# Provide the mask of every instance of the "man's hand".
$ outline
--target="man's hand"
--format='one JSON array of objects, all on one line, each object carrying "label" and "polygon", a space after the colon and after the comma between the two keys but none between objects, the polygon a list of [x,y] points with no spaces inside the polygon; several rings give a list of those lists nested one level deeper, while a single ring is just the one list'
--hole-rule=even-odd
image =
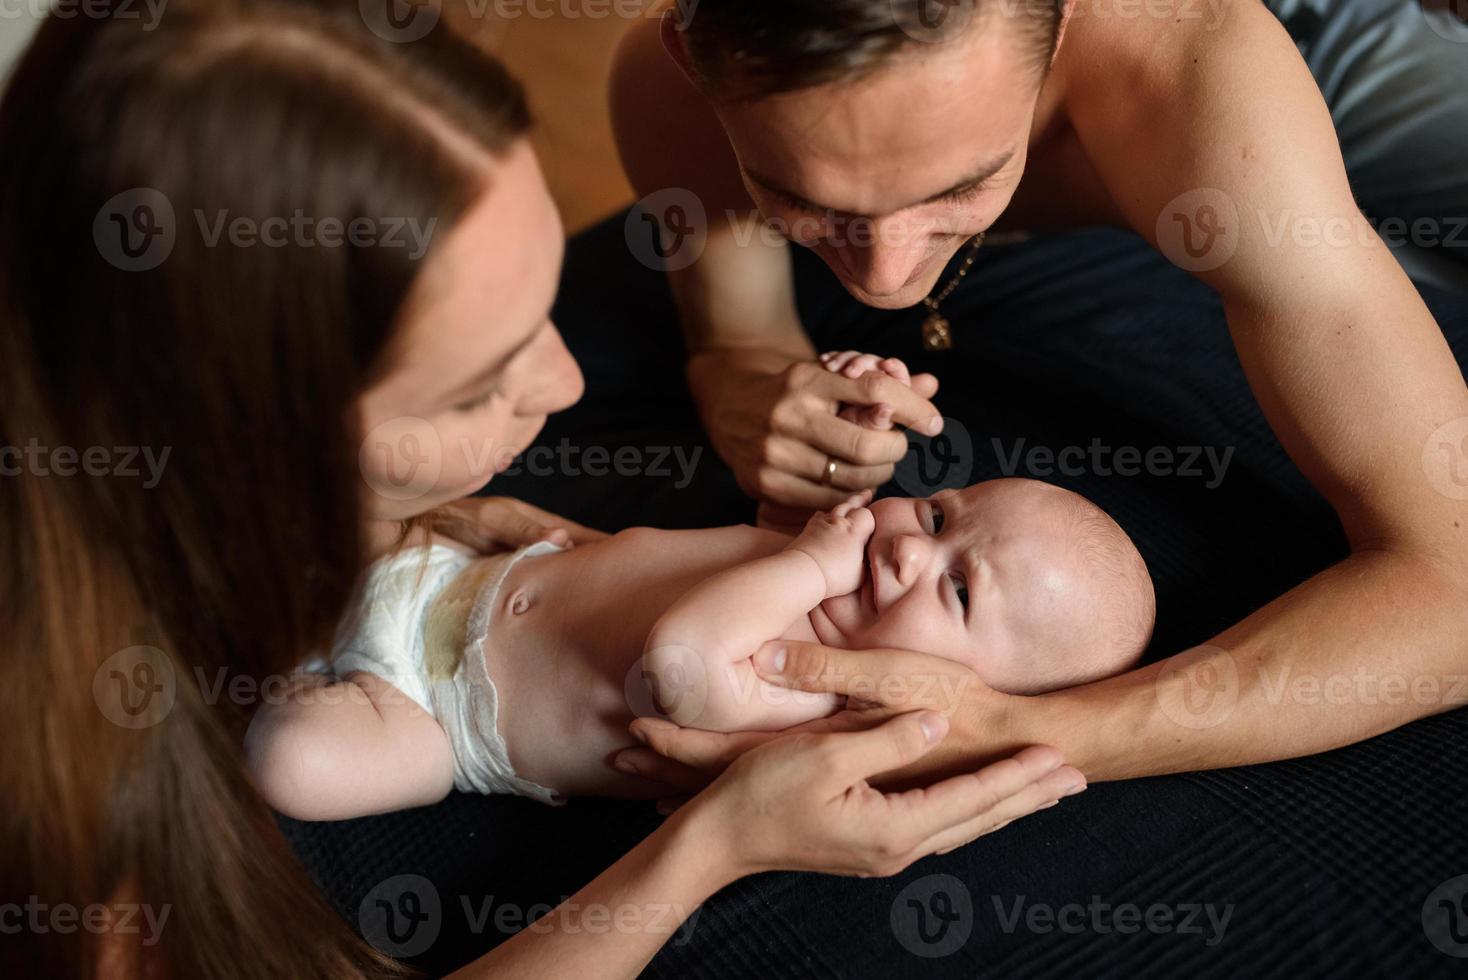
[{"label": "man's hand", "polygon": [[[907,426],[933,436],[941,432],[942,418],[929,399],[937,390],[937,381],[930,374],[913,377],[911,387],[882,372],[870,372],[854,379],[831,371],[815,360],[801,360],[775,350],[708,349],[691,357],[688,370],[690,386],[715,449],[731,467],[741,488],[756,500],[809,510],[833,508],[853,492],[879,487],[891,478],[894,466],[907,452],[907,438],[891,425]],[[837,416],[844,407],[872,409],[885,404],[891,412],[886,432],[864,426]],[[827,482],[829,460],[838,464]]]},{"label": "man's hand", "polygon": [[818,513],[811,517],[805,528],[787,547],[808,555],[820,569],[826,583],[826,598],[848,594],[860,587],[866,546],[875,528],[874,516],[865,506],[870,494],[865,492],[850,497],[831,511]]},{"label": "man's hand", "polygon": [[432,511],[433,530],[482,552],[516,549],[541,541],[547,541],[568,549],[579,543],[588,543],[608,537],[605,533],[589,528],[513,498],[497,496],[466,498]]},{"label": "man's hand", "polygon": [[[885,375],[909,388],[916,386],[923,391],[936,390],[937,382],[935,376],[924,374],[914,379],[905,363],[901,359],[850,350],[824,352],[818,360],[829,371],[855,381],[871,371]],[[870,429],[884,431],[891,430],[893,413],[890,405],[879,404],[874,406],[846,405],[837,413],[839,418]]]}]

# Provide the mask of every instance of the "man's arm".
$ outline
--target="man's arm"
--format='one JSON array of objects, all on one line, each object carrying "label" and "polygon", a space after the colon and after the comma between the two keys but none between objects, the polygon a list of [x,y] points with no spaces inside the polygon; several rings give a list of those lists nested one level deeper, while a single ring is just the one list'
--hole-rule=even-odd
[{"label": "man's arm", "polygon": [[[893,423],[937,435],[942,425],[929,388],[913,389],[878,376],[855,380],[827,373],[819,363],[797,312],[788,243],[766,229],[747,192],[738,163],[714,109],[666,51],[663,31],[669,31],[668,43],[679,43],[670,28],[648,19],[630,30],[616,54],[610,82],[612,121],[623,165],[637,192],[667,207],[674,203],[704,217],[702,251],[688,268],[669,267],[668,276],[689,348],[687,381],[715,450],[730,465],[741,488],[752,498],[809,511],[836,506],[847,494],[885,484],[908,447],[901,433],[873,431],[835,417],[841,405],[890,405]],[[824,480],[829,460],[840,463],[835,475]]]},{"label": "man's arm", "polygon": [[643,20],[627,34],[617,52],[610,83],[611,114],[622,163],[636,191],[642,195],[673,188],[689,191],[707,217],[707,240],[701,257],[688,268],[669,270],[669,280],[692,356],[714,349],[777,351],[796,361],[811,361],[816,353],[800,322],[796,308],[788,243],[760,232],[758,215],[744,187],[739,165],[711,105],[667,54],[657,19]]},{"label": "man's arm", "polygon": [[[1215,638],[1201,652],[1043,699],[1054,711],[1019,709],[1022,734],[1054,744],[1095,779],[1251,763],[1307,754],[1347,744],[1464,702],[1452,679],[1468,673],[1468,506],[1458,488],[1428,474],[1435,432],[1456,420],[1468,428],[1468,389],[1437,325],[1400,267],[1359,212],[1351,193],[1329,113],[1297,50],[1275,18],[1257,3],[1233,2],[1218,32],[1168,18],[1142,33],[1134,21],[1086,21],[1084,45],[1122,57],[1078,57],[1067,105],[1085,150],[1135,229],[1222,294],[1232,336],[1256,397],[1287,453],[1336,510],[1350,542],[1351,555]],[[1434,698],[1370,694],[1350,681],[1397,676],[1441,692]],[[1191,683],[1194,693],[1222,692],[1228,709],[1190,722],[1182,698]],[[1304,680],[1359,693],[1320,699],[1279,698],[1280,683]],[[1138,65],[1134,74],[1117,76],[1116,65]]]}]

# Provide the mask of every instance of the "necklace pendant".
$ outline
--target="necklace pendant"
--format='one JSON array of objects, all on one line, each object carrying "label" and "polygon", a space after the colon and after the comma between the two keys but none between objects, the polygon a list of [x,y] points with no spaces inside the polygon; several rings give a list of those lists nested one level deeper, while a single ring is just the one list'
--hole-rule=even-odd
[{"label": "necklace pendant", "polygon": [[924,349],[928,351],[944,351],[953,348],[953,339],[951,325],[948,319],[936,311],[929,314],[922,326],[922,339]]}]

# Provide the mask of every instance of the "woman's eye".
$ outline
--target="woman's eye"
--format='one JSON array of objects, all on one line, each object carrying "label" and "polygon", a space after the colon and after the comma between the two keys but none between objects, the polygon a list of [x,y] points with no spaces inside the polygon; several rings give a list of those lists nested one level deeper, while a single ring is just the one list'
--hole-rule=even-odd
[{"label": "woman's eye", "polygon": [[956,573],[951,573],[949,577],[960,605],[966,610],[969,605],[969,598],[967,586],[965,578],[961,575]]},{"label": "woman's eye", "polygon": [[488,404],[497,394],[497,390],[491,390],[482,395],[461,403],[455,406],[455,410],[461,413],[468,414]]}]

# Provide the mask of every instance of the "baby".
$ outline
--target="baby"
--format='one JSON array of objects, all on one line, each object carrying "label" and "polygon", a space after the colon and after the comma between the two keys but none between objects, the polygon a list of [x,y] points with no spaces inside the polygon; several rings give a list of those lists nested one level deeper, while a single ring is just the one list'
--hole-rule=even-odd
[{"label": "baby", "polygon": [[637,528],[566,551],[548,543],[485,558],[443,539],[382,559],[366,575],[361,606],[340,631],[329,674],[301,675],[297,695],[259,711],[247,745],[257,783],[273,807],[298,819],[340,819],[436,802],[452,789],[520,794],[553,804],[573,795],[656,796],[659,788],[609,766],[610,757],[629,744],[628,723],[656,699],[678,724],[722,731],[785,728],[838,710],[834,696],[794,692],[760,681],[749,658],[764,642],[783,637],[854,649],[900,646],[961,662],[998,691],[1035,694],[1116,674],[1136,664],[1151,634],[1155,600],[1146,566],[1125,533],[1101,510],[1075,493],[1027,479],[1001,479],[923,499],[850,500],[813,518],[797,537],[748,526],[688,531]]}]

